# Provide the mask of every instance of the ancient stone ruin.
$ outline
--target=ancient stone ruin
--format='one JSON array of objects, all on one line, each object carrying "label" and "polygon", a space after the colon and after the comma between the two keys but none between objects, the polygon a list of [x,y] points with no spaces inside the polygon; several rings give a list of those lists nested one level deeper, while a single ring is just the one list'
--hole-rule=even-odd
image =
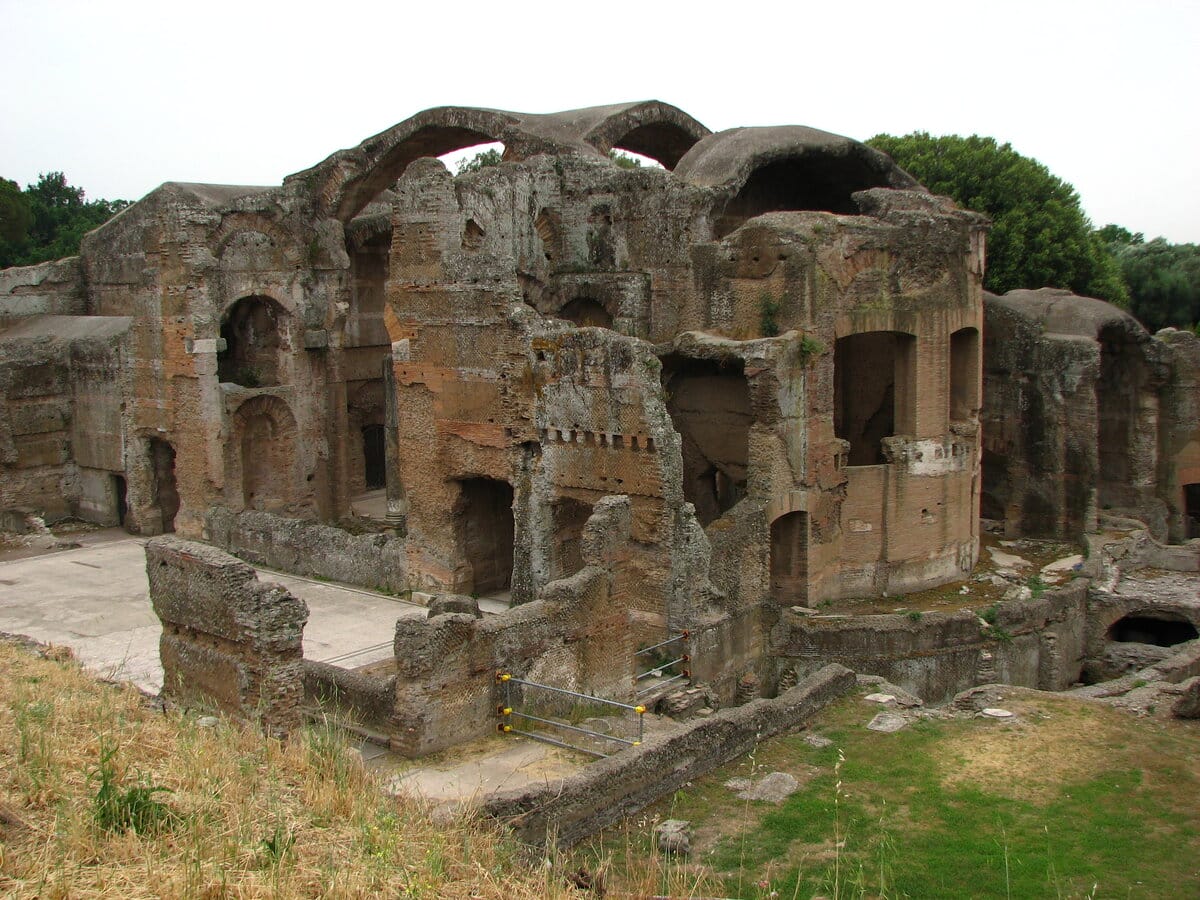
[{"label": "ancient stone ruin", "polygon": [[[983,295],[986,220],[928,192],[881,153],[850,139],[799,126],[710,131],[679,109],[655,101],[540,115],[462,108],[429,109],[270,188],[167,183],[86,237],[79,257],[0,273],[0,510],[124,525],[132,533],[204,540],[252,562],[397,593],[431,603],[431,619],[397,624],[394,666],[369,674],[296,661],[294,645],[266,648],[249,625],[213,632],[179,597],[210,592],[231,615],[271,605],[236,563],[172,541],[150,545],[150,563],[187,570],[151,579],[163,587],[164,661],[195,688],[209,656],[258,679],[214,690],[227,708],[250,709],[260,681],[293,712],[299,686],[410,756],[495,730],[496,672],[622,701],[635,698],[639,649],[677,639],[688,661],[682,684],[714,707],[777,694],[835,658],[935,699],[990,678],[1062,689],[1079,679],[1087,646],[1084,581],[1012,615],[1004,646],[970,613],[916,620],[809,616],[819,604],[913,592],[969,577],[980,553],[980,506],[1008,535],[1076,538],[1117,514],[1142,522],[1149,540],[1182,542],[1200,535],[1200,340],[1178,331],[1151,336],[1120,309],[1052,290]],[[436,156],[488,142],[503,143],[503,162],[455,177]],[[508,612],[479,617],[477,597],[509,600]],[[613,149],[644,155],[659,165],[622,166]],[[298,642],[302,608],[280,619]],[[1193,544],[1178,568],[1200,567]]]}]

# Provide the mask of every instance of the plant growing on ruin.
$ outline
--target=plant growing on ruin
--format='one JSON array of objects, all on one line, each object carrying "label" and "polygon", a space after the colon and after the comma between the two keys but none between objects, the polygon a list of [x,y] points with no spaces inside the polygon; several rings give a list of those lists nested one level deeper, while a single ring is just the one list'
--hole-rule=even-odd
[{"label": "plant growing on ruin", "polygon": [[808,361],[823,353],[825,348],[821,341],[807,334],[802,336],[799,346],[800,354],[803,360]]},{"label": "plant growing on ruin", "polygon": [[779,325],[777,317],[782,307],[781,302],[766,291],[762,291],[759,296],[760,314],[760,330],[763,337],[773,337],[779,335]]},{"label": "plant growing on ruin", "polygon": [[1008,630],[998,626],[993,625],[983,630],[983,638],[994,641],[1001,644],[1011,644],[1014,638],[1013,634]]}]

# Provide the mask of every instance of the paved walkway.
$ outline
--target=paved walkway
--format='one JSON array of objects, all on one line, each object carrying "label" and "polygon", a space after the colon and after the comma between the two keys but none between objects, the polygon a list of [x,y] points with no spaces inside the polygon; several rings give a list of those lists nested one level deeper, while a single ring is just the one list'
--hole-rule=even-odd
[{"label": "paved walkway", "polygon": [[[0,562],[0,631],[26,635],[39,641],[71,647],[83,664],[104,678],[127,680],[154,694],[162,688],[162,672],[157,651],[161,627],[149,603],[143,540],[114,530],[92,536],[86,547]],[[308,605],[310,614],[304,635],[304,657],[352,668],[390,657],[396,618],[427,615],[424,607],[369,591],[260,570],[260,580],[279,582]]]}]

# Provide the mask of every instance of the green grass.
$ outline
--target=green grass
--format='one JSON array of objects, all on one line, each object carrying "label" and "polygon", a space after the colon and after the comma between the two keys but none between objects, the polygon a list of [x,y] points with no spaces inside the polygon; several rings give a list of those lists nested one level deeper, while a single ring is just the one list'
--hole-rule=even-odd
[{"label": "green grass", "polygon": [[[694,860],[722,880],[728,897],[861,897],[1171,897],[1200,895],[1200,766],[1195,762],[1200,733],[1188,724],[1145,722],[1107,708],[1034,693],[1018,724],[968,718],[919,722],[893,734],[877,734],[862,727],[877,709],[854,697],[826,712],[818,726],[834,745],[815,750],[796,735],[759,747],[756,760],[733,763],[680,793],[649,816],[689,819],[697,830]],[[801,790],[779,806],[738,800],[722,783],[729,778],[775,771],[812,774]],[[1018,753],[1020,771],[971,769],[990,749]],[[647,828],[628,828],[623,836],[641,850]],[[613,852],[613,839],[592,851]],[[1063,771],[1045,772],[1052,762]]]}]

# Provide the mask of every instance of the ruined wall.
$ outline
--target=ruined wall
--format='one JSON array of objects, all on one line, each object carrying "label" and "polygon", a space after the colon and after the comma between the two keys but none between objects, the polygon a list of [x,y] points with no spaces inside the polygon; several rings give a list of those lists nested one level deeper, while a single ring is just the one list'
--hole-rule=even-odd
[{"label": "ruined wall", "polygon": [[[791,337],[790,358],[766,379],[771,389],[755,400],[746,493],[770,512],[770,528],[782,514],[803,516],[788,549],[790,574],[767,560],[779,603],[813,603],[825,598],[914,590],[969,570],[977,553],[976,527],[979,387],[977,345],[955,360],[956,334],[978,334],[983,224],[927,195],[874,189],[853,196],[859,216],[811,212],[773,212],[751,220],[720,242],[694,250],[699,295],[712,298],[702,327],[722,333],[752,337],[775,332]],[[879,416],[885,419],[861,454],[843,434]],[[871,378],[877,383],[869,411],[845,412],[868,391]],[[888,339],[888,358],[878,359],[870,338]],[[863,340],[842,353],[842,341]],[[746,365],[762,379],[763,365]]]},{"label": "ruined wall", "polygon": [[306,605],[279,585],[259,582],[253,568],[225,553],[202,544],[162,536],[145,545],[151,604],[164,626],[159,650],[164,673],[163,695],[176,703],[213,707],[228,714],[260,723],[268,733],[277,734],[293,731],[301,722],[299,705],[303,696],[302,633],[309,614]]},{"label": "ruined wall", "polygon": [[21,321],[0,336],[0,508],[36,513],[53,520],[70,514],[104,525],[119,525],[124,514],[123,445],[120,417],[126,384],[124,365],[130,321],[123,318],[43,316]]},{"label": "ruined wall", "polygon": [[568,577],[548,584],[537,600],[484,619],[461,613],[445,613],[423,620],[405,618],[397,621],[394,648],[397,671],[394,714],[390,727],[392,748],[409,756],[424,755],[494,731],[496,704],[501,700],[495,675],[501,670],[524,679],[612,699],[628,699],[633,693],[634,640],[626,599],[637,586],[628,570],[631,505],[628,498],[608,497],[599,502],[584,532],[582,551],[584,568]]},{"label": "ruined wall", "polygon": [[205,540],[253,564],[303,576],[319,578],[396,595],[411,590],[406,569],[405,539],[388,531],[355,534],[337,527],[253,510],[237,513],[221,507],[212,507],[206,518]]},{"label": "ruined wall", "polygon": [[[589,510],[603,495],[617,491],[631,497],[636,560],[647,586],[632,602],[656,634],[665,628],[674,575],[671,557],[679,493],[678,441],[662,400],[658,360],[649,345],[607,328],[574,329],[561,320],[540,317],[536,309],[557,310],[547,263],[566,265],[595,258],[600,300],[613,304],[613,323],[641,318],[611,267],[618,265],[617,206],[603,188],[617,177],[617,167],[568,159],[555,166],[541,157],[521,166],[505,166],[456,181],[437,163],[415,163],[397,185],[387,298],[398,399],[399,471],[407,498],[411,572],[429,588],[466,592],[510,589],[515,600],[528,601],[551,579],[570,573],[579,529]],[[561,205],[562,178],[582,172],[593,177],[580,186],[608,198],[609,220],[592,221],[575,206]],[[473,534],[499,535],[506,528],[512,534],[511,571],[497,572],[496,552],[480,546]],[[493,495],[511,497],[511,523],[482,521]],[[544,207],[562,213],[553,219],[514,217],[510,209]],[[578,301],[592,275],[572,272],[566,294]]]},{"label": "ruined wall", "polygon": [[1160,405],[1160,450],[1157,482],[1158,494],[1168,508],[1167,537],[1173,544],[1200,536],[1200,338],[1190,332],[1164,328],[1154,336],[1161,349],[1169,374],[1161,392]]},{"label": "ruined wall", "polygon": [[1087,613],[1087,579],[1080,579],[1063,588],[1050,591],[1037,600],[999,603],[993,624],[982,622],[976,612],[926,613],[914,619],[904,615],[837,616],[802,615],[786,610],[771,632],[768,652],[776,659],[780,671],[792,668],[802,677],[827,662],[838,662],[862,674],[879,675],[932,703],[944,702],[960,691],[979,684],[998,682],[1058,691],[1077,681],[1083,664]]},{"label": "ruined wall", "polygon": [[35,316],[50,315],[63,316],[82,315],[86,313],[81,257],[69,257],[64,259],[25,267],[13,267],[0,270],[0,328],[5,328],[23,319]]},{"label": "ruined wall", "polygon": [[484,806],[485,813],[509,825],[523,841],[540,848],[550,841],[564,850],[725,763],[753,750],[758,743],[801,726],[821,709],[855,688],[854,673],[833,663],[773,700],[757,700],[736,708],[724,709],[709,718],[694,720],[667,734],[649,736],[642,744],[590,765],[583,771],[556,782],[518,792],[492,796]]},{"label": "ruined wall", "polygon": [[983,515],[1004,521],[1007,534],[1075,538],[1097,526],[1097,515],[1127,515],[1143,521],[1160,539],[1185,537],[1186,499],[1176,473],[1186,471],[1195,412],[1197,359],[1189,351],[1192,341],[1167,335],[1153,340],[1131,316],[1106,303],[1052,288],[986,296]]}]

